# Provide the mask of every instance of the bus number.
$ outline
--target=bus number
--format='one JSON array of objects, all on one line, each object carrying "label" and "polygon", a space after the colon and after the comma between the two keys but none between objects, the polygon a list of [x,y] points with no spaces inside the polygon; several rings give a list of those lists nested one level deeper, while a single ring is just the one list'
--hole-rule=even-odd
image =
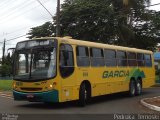
[{"label": "bus number", "polygon": [[83,72],[83,77],[88,77],[88,72]]}]

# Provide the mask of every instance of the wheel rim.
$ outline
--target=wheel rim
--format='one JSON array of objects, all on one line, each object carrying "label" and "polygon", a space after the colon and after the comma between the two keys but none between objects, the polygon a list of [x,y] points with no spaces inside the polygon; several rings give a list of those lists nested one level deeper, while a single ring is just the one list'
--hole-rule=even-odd
[{"label": "wheel rim", "polygon": [[135,87],[133,85],[132,90],[132,95],[136,94],[135,93]]},{"label": "wheel rim", "polygon": [[140,94],[141,92],[141,84],[139,83],[137,83],[137,93]]},{"label": "wheel rim", "polygon": [[87,99],[87,90],[85,88],[84,97],[86,101]]}]

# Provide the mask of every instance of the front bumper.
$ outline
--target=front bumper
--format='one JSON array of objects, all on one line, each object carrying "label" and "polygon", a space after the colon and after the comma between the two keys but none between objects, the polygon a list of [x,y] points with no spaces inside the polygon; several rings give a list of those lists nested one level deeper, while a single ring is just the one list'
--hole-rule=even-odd
[{"label": "front bumper", "polygon": [[59,102],[58,91],[56,90],[44,92],[28,92],[30,93],[25,92],[21,92],[13,90],[14,101],[15,100],[20,101],[24,101],[39,102]]}]

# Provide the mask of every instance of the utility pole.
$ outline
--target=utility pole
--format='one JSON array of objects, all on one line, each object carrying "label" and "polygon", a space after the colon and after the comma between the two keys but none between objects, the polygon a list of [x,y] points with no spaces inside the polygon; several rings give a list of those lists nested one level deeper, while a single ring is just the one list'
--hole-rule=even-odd
[{"label": "utility pole", "polygon": [[60,37],[60,0],[57,0],[57,9],[56,22],[57,26],[56,27],[56,37]]},{"label": "utility pole", "polygon": [[2,66],[4,64],[5,56],[5,44],[6,40],[4,38],[3,50],[2,62]]}]

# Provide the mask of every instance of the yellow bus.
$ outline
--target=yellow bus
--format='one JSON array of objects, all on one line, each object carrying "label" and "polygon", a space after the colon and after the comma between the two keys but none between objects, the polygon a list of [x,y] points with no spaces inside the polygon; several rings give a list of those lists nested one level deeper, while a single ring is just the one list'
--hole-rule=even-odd
[{"label": "yellow bus", "polygon": [[140,95],[142,92],[142,88],[147,88],[155,84],[155,71],[154,66],[153,53],[150,51],[133,48],[124,47],[104,44],[84,41],[80,40],[73,39],[69,37],[45,37],[43,38],[38,38],[17,43],[15,51],[14,70],[13,90],[14,100],[24,100],[38,102],[63,102],[75,100],[79,100],[78,101],[80,105],[84,106],[89,99],[95,96],[97,96],[121,92],[128,91],[130,96]]}]

